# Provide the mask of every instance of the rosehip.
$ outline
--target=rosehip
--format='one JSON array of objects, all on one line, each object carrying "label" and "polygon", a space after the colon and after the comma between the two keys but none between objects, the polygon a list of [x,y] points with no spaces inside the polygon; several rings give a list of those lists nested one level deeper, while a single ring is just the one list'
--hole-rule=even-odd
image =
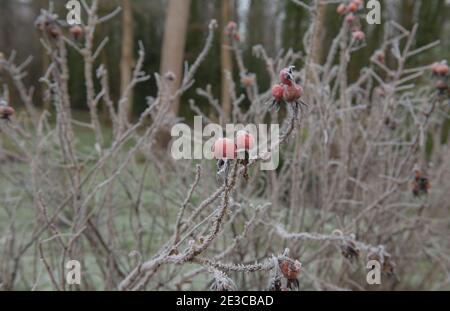
[{"label": "rosehip", "polygon": [[376,59],[381,63],[384,63],[385,61],[385,55],[384,51],[380,50],[378,50],[375,54]]},{"label": "rosehip", "polygon": [[287,287],[291,289],[294,287],[299,287],[299,283],[298,278],[300,274],[302,266],[302,264],[297,260],[293,260],[289,258],[284,258],[280,260],[279,261],[279,267],[284,277],[288,280],[287,285]]},{"label": "rosehip", "polygon": [[347,11],[350,12],[354,13],[358,10],[358,6],[355,2],[351,2],[347,7]]},{"label": "rosehip", "polygon": [[431,67],[432,71],[432,72],[436,74],[437,72],[438,66],[439,68],[440,63],[436,62],[434,63],[433,63]]},{"label": "rosehip", "polygon": [[283,275],[286,279],[290,280],[297,279],[299,276],[302,267],[301,263],[297,260],[294,261],[289,259],[282,259],[280,263],[280,268]]},{"label": "rosehip", "polygon": [[364,32],[363,32],[359,30],[352,32],[352,36],[355,41],[363,41],[365,39],[365,35]]},{"label": "rosehip", "polygon": [[341,3],[337,8],[337,10],[336,10],[339,15],[342,15],[346,13],[346,8],[345,4]]},{"label": "rosehip", "polygon": [[436,73],[439,75],[444,76],[448,75],[449,71],[449,66],[444,62],[443,62],[439,64],[436,69]]},{"label": "rosehip", "polygon": [[284,87],[280,84],[277,84],[273,86],[272,91],[272,95],[275,101],[279,102],[283,100]]},{"label": "rosehip", "polygon": [[70,32],[76,41],[80,37],[83,32],[83,29],[78,25],[76,25],[70,28]]},{"label": "rosehip", "polygon": [[358,10],[362,9],[364,5],[364,1],[362,0],[353,0],[352,3],[354,3],[357,7]]},{"label": "rosehip", "polygon": [[303,88],[299,85],[293,84],[293,85],[285,87],[284,90],[283,95],[283,99],[287,102],[295,102],[300,99],[301,96],[303,92]]},{"label": "rosehip", "polygon": [[279,78],[281,83],[287,85],[293,85],[291,84],[295,81],[294,80],[293,72],[295,68],[294,66],[290,66],[290,67],[285,68],[280,71]]},{"label": "rosehip", "polygon": [[236,31],[237,27],[237,23],[233,21],[230,21],[227,26],[226,28],[226,32],[229,34],[234,33],[232,32]]},{"label": "rosehip", "polygon": [[355,16],[352,14],[350,14],[346,16],[345,19],[346,22],[351,25],[354,21],[355,20]]},{"label": "rosehip", "polygon": [[239,131],[236,136],[236,142],[237,150],[239,151],[243,150],[248,151],[254,148],[255,140],[252,134],[251,134],[246,131]]},{"label": "rosehip", "polygon": [[436,88],[441,92],[443,92],[447,90],[448,88],[448,86],[446,82],[442,80],[438,80],[436,83]]},{"label": "rosehip", "polygon": [[231,159],[235,159],[236,157],[236,146],[233,141],[233,140],[226,138],[219,138],[214,144],[212,148],[212,152],[213,152],[215,159],[220,160]]},{"label": "rosehip", "polygon": [[13,107],[9,106],[3,101],[1,101],[0,104],[0,119],[4,119],[9,120],[9,119],[13,114],[14,116],[15,111]]},{"label": "rosehip", "polygon": [[242,86],[246,87],[250,87],[254,85],[255,85],[256,79],[254,74],[249,74],[247,73],[241,77],[241,82]]}]

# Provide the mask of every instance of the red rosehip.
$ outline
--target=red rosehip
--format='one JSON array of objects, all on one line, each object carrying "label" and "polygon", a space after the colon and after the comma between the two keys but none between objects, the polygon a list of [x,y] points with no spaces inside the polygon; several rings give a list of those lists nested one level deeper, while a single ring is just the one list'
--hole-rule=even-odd
[{"label": "red rosehip", "polygon": [[350,25],[354,22],[355,18],[356,17],[352,14],[350,14],[345,17],[345,21]]},{"label": "red rosehip", "polygon": [[287,102],[295,102],[300,99],[301,96],[303,92],[303,88],[299,85],[294,84],[284,88],[283,97],[283,99]]},{"label": "red rosehip", "polygon": [[448,89],[448,86],[446,82],[442,80],[438,80],[436,83],[436,88],[440,91],[444,91]]},{"label": "red rosehip", "polygon": [[351,2],[347,7],[347,11],[353,13],[354,13],[358,10],[358,6],[355,2]]},{"label": "red rosehip", "polygon": [[256,78],[254,74],[246,74],[241,77],[241,82],[242,86],[246,87],[250,87],[256,84]]},{"label": "red rosehip", "polygon": [[83,29],[78,25],[75,25],[70,28],[70,32],[76,41],[77,39],[78,41],[78,39],[81,35],[83,33]]},{"label": "red rosehip", "polygon": [[384,63],[385,61],[385,55],[384,51],[380,50],[378,50],[375,54],[376,59],[381,63]]},{"label": "red rosehip", "polygon": [[8,119],[13,115],[15,114],[15,111],[13,107],[4,105],[1,105],[0,108],[0,118],[3,119]]},{"label": "red rosehip", "polygon": [[300,274],[302,266],[300,262],[296,260],[285,259],[281,259],[283,260],[280,260],[279,265],[281,271],[284,277],[288,280],[297,280]]},{"label": "red rosehip", "polygon": [[436,70],[437,74],[442,75],[440,76],[444,76],[448,75],[449,71],[449,67],[446,63],[442,63],[438,65]]},{"label": "red rosehip", "polygon": [[357,30],[352,33],[352,36],[355,41],[363,41],[365,38],[365,34],[361,30]]},{"label": "red rosehip", "polygon": [[440,66],[440,63],[436,62],[432,64],[431,68],[433,73],[437,74],[438,67]]},{"label": "red rosehip", "polygon": [[226,32],[229,34],[234,33],[232,32],[236,31],[237,27],[237,23],[233,21],[230,21],[227,26],[226,28]]},{"label": "red rosehip", "polygon": [[345,4],[341,3],[341,5],[340,3],[336,10],[339,15],[342,15],[346,13],[346,8]]},{"label": "red rosehip", "polygon": [[294,66],[290,66],[281,70],[279,74],[279,78],[281,83],[287,85],[292,85],[292,84],[294,81],[293,72],[295,67]]},{"label": "red rosehip", "polygon": [[214,158],[218,160],[231,159],[235,159],[236,157],[236,146],[232,140],[228,138],[219,138],[214,144],[212,148],[212,151],[214,155]]},{"label": "red rosehip", "polygon": [[277,84],[272,87],[272,97],[273,97],[275,101],[279,102],[283,100],[284,86],[280,84]]},{"label": "red rosehip", "polygon": [[245,150],[243,151],[248,151],[254,148],[255,142],[255,140],[252,134],[251,134],[246,131],[239,131],[236,136],[236,143],[237,149],[238,151]]},{"label": "red rosehip", "polygon": [[362,9],[364,5],[364,1],[362,0],[353,0],[352,2],[357,6],[358,10]]}]

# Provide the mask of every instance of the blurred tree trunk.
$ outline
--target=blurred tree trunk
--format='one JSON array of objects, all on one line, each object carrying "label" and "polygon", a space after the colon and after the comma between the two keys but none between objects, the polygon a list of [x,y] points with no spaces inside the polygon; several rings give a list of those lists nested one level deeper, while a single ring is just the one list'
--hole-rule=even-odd
[{"label": "blurred tree trunk", "polygon": [[[400,5],[401,13],[400,11],[401,17],[401,25],[408,30],[411,30],[414,24],[414,16],[415,4],[419,2],[420,1],[412,0],[403,0],[401,6]],[[426,1],[429,2],[433,2],[431,1]]]},{"label": "blurred tree trunk", "polygon": [[229,37],[224,30],[228,23],[233,17],[233,11],[234,9],[233,0],[221,0],[221,101],[224,114],[223,116],[223,122],[226,123],[229,121],[231,113],[230,81],[227,76],[233,72],[233,67],[231,51],[230,47],[231,43],[230,42]]},{"label": "blurred tree trunk", "polygon": [[322,43],[325,35],[326,29],[325,25],[326,9],[326,5],[320,0],[316,0],[315,8],[316,10],[316,15],[314,21],[312,33],[312,40],[310,43],[309,58],[307,66],[306,78],[307,82],[312,80],[316,83],[318,83],[316,74],[317,74],[311,65],[314,64],[320,64],[322,60]]},{"label": "blurred tree trunk", "polygon": [[284,18],[282,35],[283,47],[285,49],[293,48],[296,52],[302,50],[303,46],[303,36],[305,31],[305,27],[303,25],[305,20],[305,13],[304,9],[300,7],[292,1],[285,1],[284,4]]},{"label": "blurred tree trunk", "polygon": [[[183,64],[187,31],[189,17],[191,0],[169,0],[167,10],[161,55],[161,63],[160,72],[163,77],[168,72],[172,72],[175,76],[175,81],[170,84],[170,92],[173,94],[180,86],[183,69]],[[179,98],[177,98],[173,104],[172,109],[173,115],[177,115],[179,108]]]},{"label": "blurred tree trunk", "polygon": [[[122,48],[120,68],[121,85],[120,83],[121,96],[123,96],[126,91],[127,86],[130,84],[132,77],[132,68],[134,64],[134,57],[133,53],[134,47],[134,25],[131,0],[122,0],[122,7],[123,11],[122,20],[123,29],[122,38]],[[123,119],[119,122],[124,126],[132,116],[133,108],[133,92],[131,89],[127,95],[128,99],[119,108],[119,116]]]}]

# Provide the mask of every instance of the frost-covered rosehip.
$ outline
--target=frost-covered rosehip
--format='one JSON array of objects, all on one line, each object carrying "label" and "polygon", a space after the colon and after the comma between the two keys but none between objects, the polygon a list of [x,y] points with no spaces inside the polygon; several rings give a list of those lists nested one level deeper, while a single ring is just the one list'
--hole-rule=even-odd
[{"label": "frost-covered rosehip", "polygon": [[378,62],[379,61],[380,63],[384,63],[385,61],[385,52],[381,50],[377,50],[379,51],[376,51],[375,56]]},{"label": "frost-covered rosehip", "polygon": [[237,29],[237,23],[233,21],[230,21],[227,26],[226,28],[226,32],[229,34],[230,34],[236,31]]},{"label": "frost-covered rosehip", "polygon": [[239,151],[243,150],[248,151],[254,148],[255,142],[253,135],[246,131],[239,131],[236,135],[236,141],[237,151]]},{"label": "frost-covered rosehip", "polygon": [[357,12],[359,8],[357,4],[358,3],[356,3],[352,1],[347,7],[347,11],[353,13]]},{"label": "frost-covered rosehip", "polygon": [[345,4],[341,3],[342,4],[339,4],[336,10],[336,12],[340,15],[344,15],[346,12],[346,8]]},{"label": "frost-covered rosehip", "polygon": [[299,283],[298,279],[300,275],[302,264],[297,260],[293,260],[289,258],[283,258],[279,260],[279,267],[283,275],[287,280],[287,282],[288,280],[287,287],[291,289],[294,287],[299,287]]},{"label": "frost-covered rosehip", "polygon": [[238,27],[236,22],[232,21],[230,21],[227,26],[225,30],[226,34],[230,36],[233,39],[237,41],[239,41],[241,40],[240,35],[238,31]]},{"label": "frost-covered rosehip", "polygon": [[9,120],[11,116],[15,114],[15,112],[14,108],[8,105],[6,101],[2,100],[0,102],[0,119],[2,119]]},{"label": "frost-covered rosehip", "polygon": [[441,75],[439,76],[444,76],[448,75],[449,71],[449,70],[448,66],[446,62],[441,62],[436,68],[436,74]]},{"label": "frost-covered rosehip", "polygon": [[436,83],[436,88],[439,92],[444,93],[448,88],[448,84],[444,81],[442,80],[438,80]]},{"label": "frost-covered rosehip", "polygon": [[75,25],[71,27],[70,30],[71,35],[73,36],[75,40],[79,40],[77,39],[82,35],[83,31],[83,30],[79,25]]},{"label": "frost-covered rosehip", "polygon": [[355,15],[354,14],[350,14],[345,17],[345,20],[349,25],[353,24],[353,23],[355,19]]},{"label": "frost-covered rosehip", "polygon": [[446,61],[441,61],[443,62],[433,64],[432,66],[432,70],[435,75],[445,76],[449,74],[449,66],[448,66]]},{"label": "frost-covered rosehip", "polygon": [[256,84],[256,78],[254,74],[250,73],[245,73],[247,74],[242,75],[241,79],[241,83],[243,87],[250,87]]},{"label": "frost-covered rosehip", "polygon": [[272,97],[273,99],[270,105],[269,110],[275,108],[275,110],[278,110],[279,109],[279,105],[284,101],[283,99],[284,89],[284,85],[280,84],[277,84],[272,87]]},{"label": "frost-covered rosehip", "polygon": [[356,11],[363,9],[364,3],[364,1],[362,0],[354,0],[351,2],[351,6],[352,5],[356,6]]},{"label": "frost-covered rosehip", "polygon": [[280,82],[285,85],[291,85],[294,83],[294,79],[293,72],[295,68],[295,66],[292,66],[285,68],[280,71],[279,76]]},{"label": "frost-covered rosehip", "polygon": [[279,84],[277,84],[272,87],[272,96],[275,102],[281,102],[283,99],[284,89],[283,85]]},{"label": "frost-covered rosehip", "polygon": [[284,87],[283,96],[284,101],[291,103],[299,100],[303,92],[303,88],[299,85],[295,84],[293,84],[289,86]]},{"label": "frost-covered rosehip", "polygon": [[357,30],[353,32],[352,31],[352,36],[355,41],[363,41],[365,38],[365,34],[361,30]]},{"label": "frost-covered rosehip", "polygon": [[214,158],[218,160],[223,160],[228,159],[228,160],[237,158],[236,157],[236,146],[233,141],[232,139],[226,138],[219,138],[214,144],[212,148],[212,151],[214,155]]}]

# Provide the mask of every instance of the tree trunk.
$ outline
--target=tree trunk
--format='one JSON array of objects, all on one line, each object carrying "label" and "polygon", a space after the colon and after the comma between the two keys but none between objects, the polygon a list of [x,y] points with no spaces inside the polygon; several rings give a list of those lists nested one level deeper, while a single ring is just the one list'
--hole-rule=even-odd
[{"label": "tree trunk", "polygon": [[[161,63],[160,72],[162,76],[171,71],[175,76],[175,80],[170,85],[170,91],[172,95],[180,86],[183,69],[184,55],[190,9],[191,0],[169,0],[165,24],[162,49],[161,54]],[[173,115],[177,115],[179,108],[179,97],[173,102],[172,111]]]},{"label": "tree trunk", "polygon": [[224,124],[230,120],[231,112],[230,80],[227,78],[228,74],[232,74],[233,68],[232,58],[230,46],[231,44],[228,36],[224,30],[228,22],[232,19],[233,11],[233,0],[221,0],[221,102],[224,115],[222,116]]},{"label": "tree trunk", "polygon": [[[132,78],[132,70],[134,63],[134,57],[133,53],[134,45],[134,30],[131,0],[122,0],[122,7],[123,11],[122,20],[123,25],[122,44],[122,48],[120,68],[121,84],[120,83],[121,97],[125,94],[127,87],[130,83]],[[125,124],[130,120],[133,110],[133,90],[128,90],[127,99],[119,108],[119,113],[122,130]]]}]

